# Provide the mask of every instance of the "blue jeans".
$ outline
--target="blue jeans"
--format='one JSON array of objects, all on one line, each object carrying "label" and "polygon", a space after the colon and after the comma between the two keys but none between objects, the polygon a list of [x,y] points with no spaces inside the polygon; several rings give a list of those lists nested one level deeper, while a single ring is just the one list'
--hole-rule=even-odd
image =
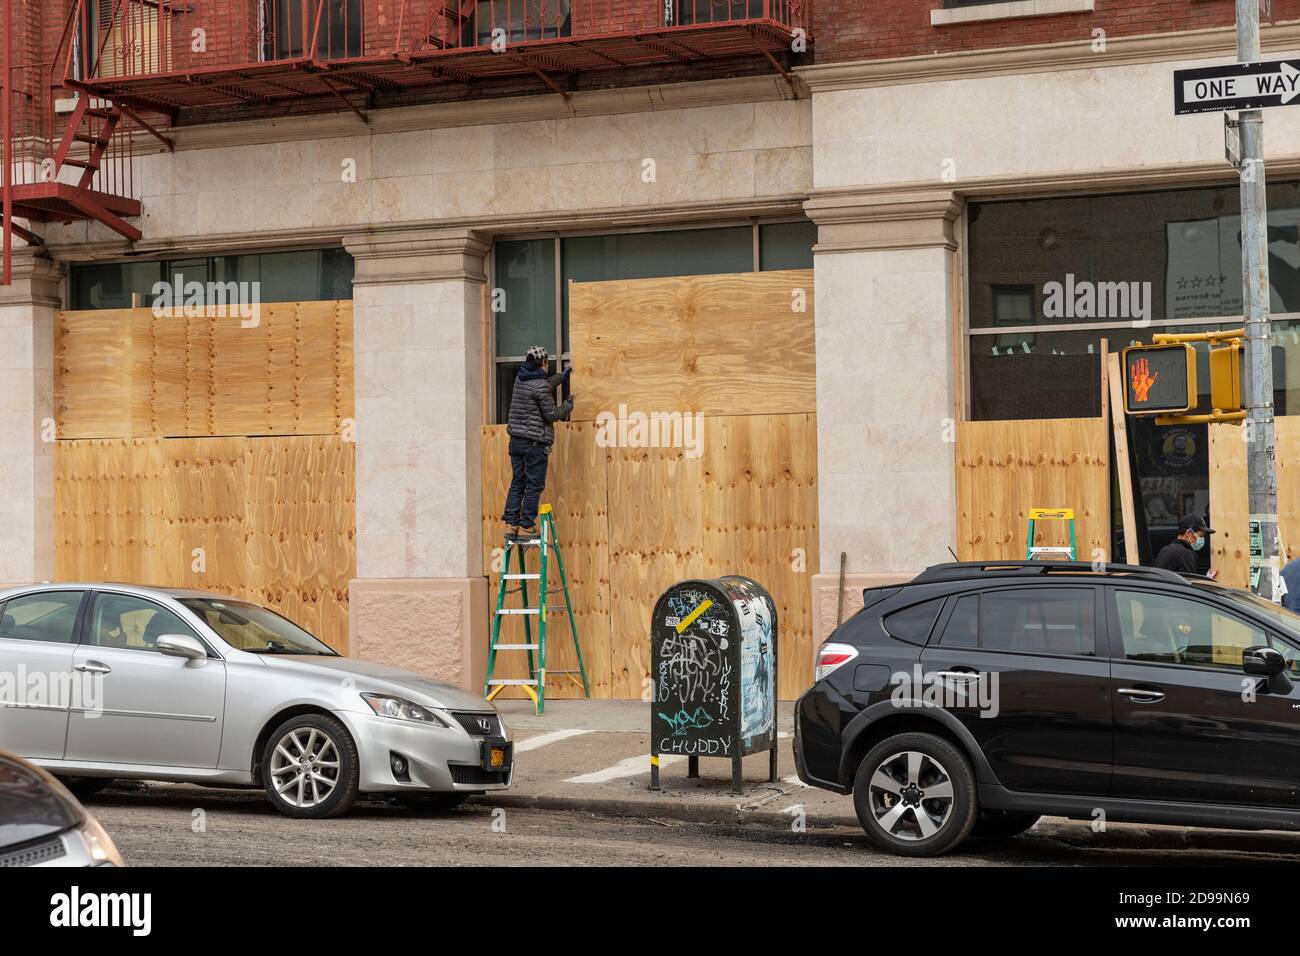
[{"label": "blue jeans", "polygon": [[548,462],[549,445],[525,439],[510,438],[509,451],[512,469],[512,479],[507,496],[502,520],[508,525],[531,527],[536,523],[540,498],[545,485]]}]

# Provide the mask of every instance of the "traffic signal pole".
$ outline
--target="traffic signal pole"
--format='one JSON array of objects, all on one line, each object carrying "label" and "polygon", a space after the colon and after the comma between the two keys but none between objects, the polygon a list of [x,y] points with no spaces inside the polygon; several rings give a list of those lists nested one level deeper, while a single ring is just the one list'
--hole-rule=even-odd
[{"label": "traffic signal pole", "polygon": [[[1267,226],[1266,180],[1263,153],[1263,122],[1262,109],[1240,111],[1238,118],[1241,151],[1240,182],[1241,230],[1245,339],[1245,404],[1248,414],[1246,423],[1248,496],[1253,548],[1260,549],[1251,562],[1260,564],[1260,574],[1251,582],[1254,592],[1270,600],[1281,600],[1277,592],[1279,561],[1275,444]],[[1260,59],[1259,0],[1236,0],[1236,17],[1239,63],[1255,62]],[[1258,523],[1259,537],[1253,539],[1254,524]]]}]

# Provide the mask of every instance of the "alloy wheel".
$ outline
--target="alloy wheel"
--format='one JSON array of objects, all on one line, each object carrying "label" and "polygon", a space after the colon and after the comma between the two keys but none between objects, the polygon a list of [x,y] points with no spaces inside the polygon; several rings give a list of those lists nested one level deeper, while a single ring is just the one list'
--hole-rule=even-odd
[{"label": "alloy wheel", "polygon": [[952,814],[954,799],[953,783],[946,769],[930,755],[917,751],[903,751],[890,756],[878,764],[869,782],[868,803],[876,823],[889,835],[900,840],[917,841],[930,838],[941,830]]},{"label": "alloy wheel", "polygon": [[277,795],[289,805],[300,808],[310,808],[318,806],[327,800],[338,785],[340,772],[339,756],[335,743],[328,734],[314,727],[303,727],[290,730],[276,742],[270,764],[270,774]]}]

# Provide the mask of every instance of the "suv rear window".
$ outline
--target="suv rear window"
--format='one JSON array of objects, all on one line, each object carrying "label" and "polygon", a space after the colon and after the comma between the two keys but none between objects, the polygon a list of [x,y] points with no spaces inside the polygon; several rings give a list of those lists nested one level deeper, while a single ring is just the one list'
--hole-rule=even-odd
[{"label": "suv rear window", "polygon": [[944,598],[937,598],[894,612],[883,618],[882,624],[889,635],[905,642],[921,645],[926,643],[943,603]]},{"label": "suv rear window", "polygon": [[941,646],[966,647],[1023,653],[1071,656],[1090,656],[1096,653],[1095,617],[1095,595],[1091,588],[1025,588],[1008,589],[963,596],[958,600],[939,640]]}]

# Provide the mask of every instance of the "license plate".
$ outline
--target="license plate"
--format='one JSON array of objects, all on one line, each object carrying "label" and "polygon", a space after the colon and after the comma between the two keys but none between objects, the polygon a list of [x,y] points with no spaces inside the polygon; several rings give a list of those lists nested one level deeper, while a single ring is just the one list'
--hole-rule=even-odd
[{"label": "license plate", "polygon": [[511,756],[511,744],[507,742],[484,741],[482,752],[482,766],[485,770],[498,772],[505,771],[509,767]]}]

